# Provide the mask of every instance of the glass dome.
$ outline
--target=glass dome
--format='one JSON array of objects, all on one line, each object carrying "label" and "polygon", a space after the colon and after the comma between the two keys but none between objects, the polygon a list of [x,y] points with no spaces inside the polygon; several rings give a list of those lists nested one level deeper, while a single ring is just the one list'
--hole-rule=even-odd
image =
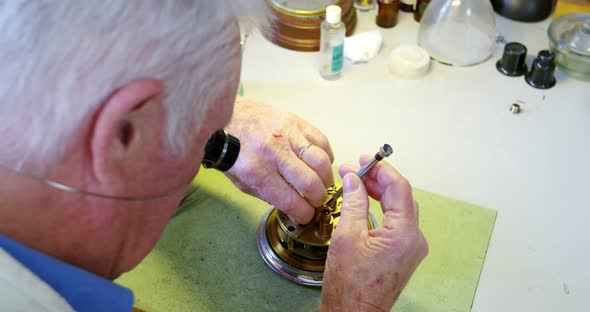
[{"label": "glass dome", "polygon": [[572,76],[577,78],[590,79],[590,13],[572,13],[560,17],[551,23],[548,32],[551,50],[556,54],[556,62]]},{"label": "glass dome", "polygon": [[490,1],[480,0],[433,0],[428,6],[421,21],[418,36],[418,44],[429,52],[432,58],[443,63],[459,66],[467,66],[481,63],[491,56],[495,46],[496,34],[495,15]]}]

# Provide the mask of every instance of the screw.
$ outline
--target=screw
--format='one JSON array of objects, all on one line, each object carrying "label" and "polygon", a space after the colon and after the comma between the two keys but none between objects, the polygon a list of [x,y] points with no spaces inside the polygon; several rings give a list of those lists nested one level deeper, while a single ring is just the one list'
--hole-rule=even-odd
[{"label": "screw", "polygon": [[510,108],[510,111],[514,114],[519,114],[521,112],[521,108],[519,104],[518,103],[514,103]]}]

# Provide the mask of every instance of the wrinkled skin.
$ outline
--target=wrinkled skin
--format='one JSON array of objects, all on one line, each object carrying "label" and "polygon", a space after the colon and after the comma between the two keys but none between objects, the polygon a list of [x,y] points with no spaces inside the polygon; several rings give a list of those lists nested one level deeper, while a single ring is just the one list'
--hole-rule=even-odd
[{"label": "wrinkled skin", "polygon": [[[258,104],[239,97],[236,102],[233,116],[231,122],[225,129],[238,137],[241,141],[241,150],[236,164],[227,172],[227,176],[241,190],[268,202],[286,213],[295,221],[301,224],[307,223],[312,219],[315,207],[321,206],[326,200],[325,189],[334,183],[331,165],[334,158],[328,139],[317,129],[295,115],[277,110],[269,106]],[[298,155],[308,142],[313,144],[304,151],[300,160]]]},{"label": "wrinkled skin", "polygon": [[[343,185],[344,195],[340,222],[333,235],[327,261],[322,298],[322,311],[389,311],[405,285],[428,251],[428,245],[418,226],[418,204],[413,200],[411,185],[394,168],[385,162],[380,162],[366,175],[363,182],[353,173],[359,170],[359,166],[345,165],[340,168],[340,175],[345,176]],[[271,203],[301,224],[309,222],[313,216],[314,208],[322,205],[326,199],[325,188],[334,184],[331,166],[333,156],[328,140],[321,132],[295,115],[280,111],[274,108],[238,98],[232,119],[226,130],[239,138],[243,144],[236,164],[225,174],[243,191]],[[380,201],[384,212],[384,226],[369,231],[367,227],[368,209],[368,195]],[[312,145],[303,152],[301,159],[297,156],[309,141]],[[367,156],[361,159],[361,166],[372,159]]]},{"label": "wrinkled skin", "polygon": [[[428,245],[418,226],[418,204],[414,201],[410,184],[390,165],[383,161],[377,164],[361,181],[354,173],[360,168],[344,164],[340,169],[340,175],[344,176],[343,185],[343,199],[341,219],[332,237],[327,260],[322,297],[322,311],[389,311],[413,273],[428,252]],[[380,201],[384,213],[383,226],[372,230],[368,230],[367,223],[369,202],[368,195]],[[370,156],[364,156],[359,164],[363,165],[370,161]]]}]

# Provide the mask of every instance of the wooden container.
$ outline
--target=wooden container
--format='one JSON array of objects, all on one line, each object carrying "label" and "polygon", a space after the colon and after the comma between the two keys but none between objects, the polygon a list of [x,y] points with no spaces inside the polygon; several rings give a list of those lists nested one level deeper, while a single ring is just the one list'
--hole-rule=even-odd
[{"label": "wooden container", "polygon": [[[266,0],[270,7],[274,18],[272,28],[264,35],[271,41],[278,45],[292,50],[301,51],[318,51],[320,44],[320,26],[325,18],[325,7],[310,7],[302,9],[294,5],[289,6],[284,3],[295,3],[298,1],[292,0],[287,1],[281,0]],[[342,21],[346,26],[346,33],[348,37],[353,31],[356,25],[357,18],[356,11],[353,6],[353,0],[338,0],[328,1],[324,0],[317,2],[340,5],[342,9]]]}]

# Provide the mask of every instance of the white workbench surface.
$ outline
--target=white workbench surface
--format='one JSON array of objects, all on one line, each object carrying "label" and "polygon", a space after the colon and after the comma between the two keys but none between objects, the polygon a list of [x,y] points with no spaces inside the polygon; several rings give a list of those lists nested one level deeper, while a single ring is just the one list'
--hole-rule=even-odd
[{"label": "white workbench surface", "polygon": [[[472,311],[588,311],[590,291],[590,205],[588,201],[590,194],[590,83],[573,79],[558,71],[556,87],[548,90],[538,90],[528,86],[522,78],[507,78],[496,71],[495,62],[502,55],[500,47],[488,61],[474,67],[458,68],[434,63],[429,75],[420,80],[410,81],[397,78],[388,72],[387,63],[392,47],[399,44],[415,43],[418,27],[409,14],[400,12],[399,24],[391,29],[381,29],[385,42],[381,53],[368,64],[345,66],[343,78],[337,81],[323,81],[318,74],[317,54],[290,51],[274,45],[257,33],[250,39],[245,50],[242,77],[247,97],[294,112],[316,125],[329,136],[336,156],[335,163],[356,162],[360,153],[372,154],[382,143],[390,143],[396,151],[391,161],[416,187],[495,209],[498,214]],[[509,41],[519,41],[528,47],[530,60],[539,50],[548,48],[546,32],[549,21],[531,24],[519,23],[497,16],[497,29]],[[371,13],[361,13],[356,33],[376,29]],[[514,115],[508,109],[515,100],[524,101],[522,114]]]}]

